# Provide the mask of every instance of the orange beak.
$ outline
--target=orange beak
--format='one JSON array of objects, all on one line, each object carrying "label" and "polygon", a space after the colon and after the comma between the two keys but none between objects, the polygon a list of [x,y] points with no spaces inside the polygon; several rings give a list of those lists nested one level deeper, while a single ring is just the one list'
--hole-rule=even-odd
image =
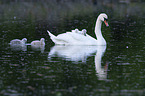
[{"label": "orange beak", "polygon": [[104,22],[107,27],[109,26],[108,22],[105,20]]}]

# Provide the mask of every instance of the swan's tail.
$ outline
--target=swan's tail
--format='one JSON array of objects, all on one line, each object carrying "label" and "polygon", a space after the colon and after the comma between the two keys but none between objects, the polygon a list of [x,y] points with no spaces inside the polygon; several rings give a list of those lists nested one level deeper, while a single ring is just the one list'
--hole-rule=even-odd
[{"label": "swan's tail", "polygon": [[48,33],[51,39],[56,38],[56,36],[51,33],[49,33],[51,32],[47,30]]},{"label": "swan's tail", "polygon": [[56,36],[51,33],[49,33],[51,32],[47,30],[48,33],[51,39],[55,44],[56,42],[56,38],[57,40]]}]

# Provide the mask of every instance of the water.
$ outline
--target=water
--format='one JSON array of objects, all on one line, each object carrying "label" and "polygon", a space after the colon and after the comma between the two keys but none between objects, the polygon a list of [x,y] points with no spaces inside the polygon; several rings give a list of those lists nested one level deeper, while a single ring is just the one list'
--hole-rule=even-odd
[{"label": "water", "polygon": [[[0,94],[8,96],[29,96],[27,95],[34,96],[42,95],[57,96],[109,96],[143,96],[145,93],[145,75],[145,64],[144,66],[145,61],[144,57],[145,53],[145,45],[144,41],[145,35],[144,30],[145,32],[144,3],[133,2],[129,3],[105,3],[105,0],[103,3],[105,5],[100,5],[102,2],[97,2],[98,5],[95,5],[90,2],[90,3],[79,2],[80,6],[79,7],[77,2],[69,2],[57,4],[56,2],[51,3],[47,2],[46,4],[40,1],[34,2],[17,2],[1,2],[0,17],[0,48],[1,52],[0,61]],[[110,27],[108,29],[103,23],[102,30],[103,35],[107,42],[107,46],[55,46],[53,42],[50,39],[46,31],[47,30],[51,31],[55,35],[77,28],[81,30],[82,29],[86,28],[89,34],[93,37],[96,35],[93,32],[97,16],[102,12],[105,12],[109,17],[109,23]],[[32,48],[29,44],[26,46],[18,46],[10,47],[9,42],[13,39],[21,39],[26,37],[29,43],[34,40],[40,40],[41,37],[45,38],[46,47],[42,46],[41,48]],[[47,7],[47,3],[54,7],[55,9]]]}]

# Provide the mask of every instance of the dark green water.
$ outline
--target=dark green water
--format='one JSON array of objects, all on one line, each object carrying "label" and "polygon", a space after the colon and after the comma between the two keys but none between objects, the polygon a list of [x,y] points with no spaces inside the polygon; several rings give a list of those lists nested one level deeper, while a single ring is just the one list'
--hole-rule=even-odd
[{"label": "dark green water", "polygon": [[[144,2],[138,3],[139,2],[125,4],[125,3],[118,4],[114,3],[103,3],[99,2],[95,5],[91,3],[79,2],[76,1],[72,3],[72,2],[63,3],[49,2],[13,2],[4,1],[0,3],[0,49],[1,53],[0,58],[0,95],[13,96],[59,96],[143,96],[145,93],[145,58],[144,60],[145,52],[145,16],[144,18],[145,13]],[[77,28],[81,30],[85,28],[92,37],[95,37],[94,30],[95,23],[97,17],[101,12],[105,12],[109,18],[109,28],[103,24],[102,29],[103,35],[107,42],[107,46],[54,46],[54,43],[50,39],[46,31],[48,30],[57,35],[64,32]],[[30,45],[28,45],[22,48],[11,48],[9,44],[10,40],[18,38],[19,39],[26,38],[28,39],[27,44],[34,40],[38,40],[43,37],[45,40],[45,48],[41,49],[32,49]]]}]

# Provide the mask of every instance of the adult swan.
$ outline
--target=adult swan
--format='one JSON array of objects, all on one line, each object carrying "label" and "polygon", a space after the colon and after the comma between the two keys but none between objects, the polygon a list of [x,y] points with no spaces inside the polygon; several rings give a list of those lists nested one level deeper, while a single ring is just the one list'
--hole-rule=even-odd
[{"label": "adult swan", "polygon": [[107,20],[108,20],[108,16],[104,13],[101,13],[98,17],[96,23],[95,29],[95,33],[97,38],[97,40],[89,35],[87,34],[83,35],[85,34],[81,34],[79,33],[83,31],[78,31],[78,28],[75,32],[74,29],[72,32],[68,32],[60,34],[57,36],[55,36],[47,30],[47,31],[50,36],[50,37],[55,44],[66,45],[106,45],[106,42],[102,35],[101,30],[101,26],[103,21],[106,25],[107,26],[109,26]]}]

